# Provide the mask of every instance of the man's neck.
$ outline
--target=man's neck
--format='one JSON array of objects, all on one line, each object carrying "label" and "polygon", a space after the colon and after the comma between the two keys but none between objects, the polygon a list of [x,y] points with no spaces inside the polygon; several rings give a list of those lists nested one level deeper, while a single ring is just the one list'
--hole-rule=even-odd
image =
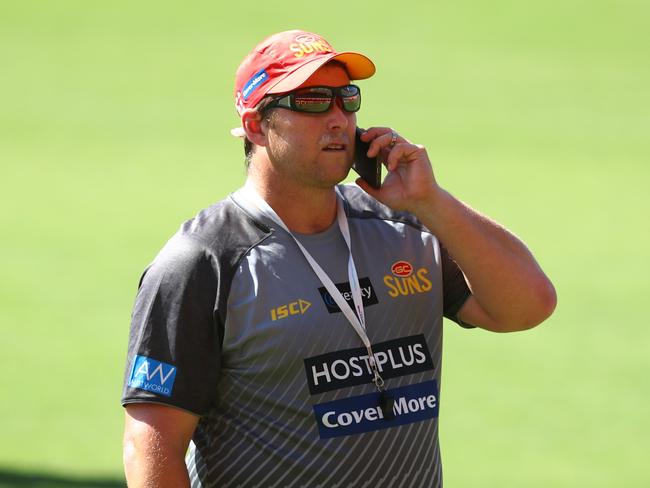
[{"label": "man's neck", "polygon": [[312,234],[325,231],[331,226],[336,218],[337,207],[336,198],[336,192],[334,188],[319,188],[289,187],[277,188],[249,175],[246,185],[251,185],[257,192],[273,209],[292,232],[304,234]]}]

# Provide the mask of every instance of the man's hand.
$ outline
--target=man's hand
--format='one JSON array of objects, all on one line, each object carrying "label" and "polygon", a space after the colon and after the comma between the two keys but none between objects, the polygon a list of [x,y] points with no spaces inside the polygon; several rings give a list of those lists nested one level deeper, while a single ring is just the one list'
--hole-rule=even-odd
[{"label": "man's hand", "polygon": [[522,241],[497,223],[469,207],[441,188],[436,182],[429,158],[423,146],[412,144],[388,128],[370,128],[361,137],[364,142],[371,142],[368,152],[369,157],[377,156],[386,162],[388,173],[379,190],[374,189],[361,179],[356,180],[360,187],[383,204],[396,210],[405,210],[416,216],[445,246],[464,274],[472,293],[457,315],[464,322],[494,331],[505,332],[531,328],[545,320],[553,311],[556,305],[555,289]]},{"label": "man's hand", "polygon": [[371,143],[368,152],[368,157],[377,157],[385,163],[388,173],[379,190],[374,189],[361,179],[356,180],[358,185],[380,202],[393,209],[407,211],[416,215],[426,208],[430,207],[441,190],[436,182],[428,155],[424,146],[413,144],[389,128],[381,127],[374,127],[367,130],[361,137],[363,141]]}]

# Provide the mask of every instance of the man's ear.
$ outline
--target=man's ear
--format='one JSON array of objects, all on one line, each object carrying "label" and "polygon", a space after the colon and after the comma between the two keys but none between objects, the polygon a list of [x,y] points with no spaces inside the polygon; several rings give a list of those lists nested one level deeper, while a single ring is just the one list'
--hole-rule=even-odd
[{"label": "man's ear", "polygon": [[263,129],[263,115],[254,109],[249,108],[244,110],[241,115],[241,123],[246,136],[251,142],[259,146],[267,146],[267,139],[265,131]]}]

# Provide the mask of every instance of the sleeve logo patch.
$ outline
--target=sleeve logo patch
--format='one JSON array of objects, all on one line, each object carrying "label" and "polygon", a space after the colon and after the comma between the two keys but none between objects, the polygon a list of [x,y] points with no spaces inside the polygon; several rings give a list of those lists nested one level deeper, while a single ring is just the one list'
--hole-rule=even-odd
[{"label": "sleeve logo patch", "polygon": [[149,358],[144,356],[136,355],[131,372],[128,386],[148,391],[165,396],[171,396],[177,370],[175,366]]}]

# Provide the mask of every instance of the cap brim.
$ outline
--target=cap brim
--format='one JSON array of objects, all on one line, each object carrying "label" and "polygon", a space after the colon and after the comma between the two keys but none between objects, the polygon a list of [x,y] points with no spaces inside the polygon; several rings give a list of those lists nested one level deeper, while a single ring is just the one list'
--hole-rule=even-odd
[{"label": "cap brim", "polygon": [[333,60],[341,61],[345,66],[351,80],[359,80],[369,78],[375,73],[376,69],[374,64],[369,58],[362,54],[354,52],[346,52],[342,53],[334,53],[329,56],[320,57],[308,63],[302,65],[279,81],[265,93],[271,94],[284,93],[296,89],[306,81],[321,67],[325,64]]}]

